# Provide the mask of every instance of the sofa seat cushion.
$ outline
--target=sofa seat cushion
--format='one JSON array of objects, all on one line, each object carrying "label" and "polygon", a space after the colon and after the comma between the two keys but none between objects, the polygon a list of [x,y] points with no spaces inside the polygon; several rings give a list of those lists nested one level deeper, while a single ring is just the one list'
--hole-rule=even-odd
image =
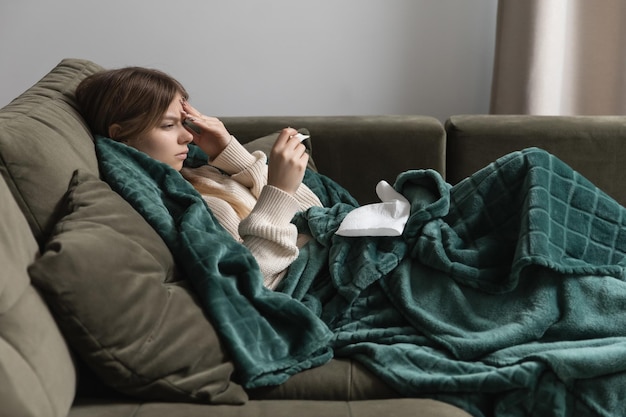
[{"label": "sofa seat cushion", "polygon": [[40,259],[29,270],[35,285],[42,290],[66,338],[82,359],[104,383],[120,392],[148,400],[242,404],[248,397],[240,386],[230,381],[234,366],[226,356],[216,333],[184,281],[179,279],[172,256],[164,242],[136,211],[104,182],[91,174],[78,172],[73,178],[67,197],[67,214],[58,224]]},{"label": "sofa seat cushion", "polygon": [[334,358],[326,364],[299,372],[280,385],[259,388],[248,391],[250,398],[257,400],[288,399],[293,400],[357,401],[379,399],[397,398],[401,395],[391,388],[359,362],[349,358]]},{"label": "sofa seat cushion", "polygon": [[428,399],[392,399],[390,400],[342,401],[322,401],[280,400],[250,401],[242,406],[210,406],[195,404],[183,404],[153,403],[143,404],[132,402],[123,402],[81,401],[74,406],[68,417],[91,417],[96,416],[119,417],[169,417],[174,416],[197,417],[295,417],[318,417],[322,416],[337,417],[377,417],[384,416],[407,417],[471,417],[467,413],[451,405]]},{"label": "sofa seat cushion", "polygon": [[66,415],[72,402],[76,387],[76,373],[68,347],[43,300],[31,284],[26,268],[35,259],[38,248],[27,223],[14,200],[5,182],[0,177],[0,264],[3,270],[0,274],[0,414],[4,416],[39,417],[54,417]]}]

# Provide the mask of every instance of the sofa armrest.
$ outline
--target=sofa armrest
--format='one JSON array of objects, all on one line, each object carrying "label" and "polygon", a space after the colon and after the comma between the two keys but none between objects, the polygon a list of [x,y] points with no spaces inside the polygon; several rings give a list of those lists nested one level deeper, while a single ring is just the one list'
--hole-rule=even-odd
[{"label": "sofa armrest", "polygon": [[524,115],[460,115],[449,118],[445,124],[447,135],[447,180],[454,184],[501,156],[514,151],[530,147],[539,147],[557,156],[587,178],[622,204],[626,204],[626,154],[626,117],[620,116],[546,116]]},{"label": "sofa armrest", "polygon": [[350,191],[361,204],[378,201],[375,191],[376,184],[383,179],[393,184],[398,174],[409,169],[434,169],[443,174],[445,170],[445,135],[443,126],[437,119],[427,116],[401,115],[395,116],[382,115],[380,116],[304,116],[282,117],[275,116],[255,117],[226,117],[220,118],[232,134],[243,143],[268,134],[288,126],[296,128],[307,128],[311,134],[313,157],[319,172],[333,179]]}]

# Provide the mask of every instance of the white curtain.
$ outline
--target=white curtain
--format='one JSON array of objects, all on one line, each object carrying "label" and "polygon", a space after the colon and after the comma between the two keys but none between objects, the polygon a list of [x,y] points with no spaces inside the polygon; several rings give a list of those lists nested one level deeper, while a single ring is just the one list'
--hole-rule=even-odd
[{"label": "white curtain", "polygon": [[603,115],[626,114],[626,0],[499,0],[495,59],[491,98],[491,113],[499,114]]}]

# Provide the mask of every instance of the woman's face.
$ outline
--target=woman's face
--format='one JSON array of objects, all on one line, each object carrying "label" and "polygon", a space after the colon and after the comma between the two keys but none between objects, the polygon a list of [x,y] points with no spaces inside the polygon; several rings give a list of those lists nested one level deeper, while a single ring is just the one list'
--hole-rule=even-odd
[{"label": "woman's face", "polygon": [[184,160],[187,158],[188,150],[188,145],[193,139],[192,134],[187,130],[183,124],[185,117],[181,101],[183,97],[178,93],[164,114],[159,124],[145,134],[135,138],[126,141],[127,144],[170,166],[178,171],[182,169]]}]

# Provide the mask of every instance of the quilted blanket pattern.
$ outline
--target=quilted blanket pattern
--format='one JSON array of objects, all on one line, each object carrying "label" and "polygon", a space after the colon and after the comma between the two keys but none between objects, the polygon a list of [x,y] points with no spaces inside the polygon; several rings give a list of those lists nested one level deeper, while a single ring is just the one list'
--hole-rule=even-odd
[{"label": "quilted blanket pattern", "polygon": [[343,189],[323,176],[308,172],[305,180],[327,206],[298,214],[293,220],[300,230],[313,235],[276,293],[263,289],[255,262],[242,246],[227,237],[194,191],[177,173],[123,145],[103,139],[96,142],[103,177],[138,209],[163,236],[199,293],[200,299],[236,360],[240,382],[249,387],[280,383],[299,370],[326,362],[332,355],[352,357],[362,362],[404,396],[437,398],[460,406],[476,416],[616,416],[623,412],[622,398],[626,398],[626,308],[624,208],[554,156],[535,148],[507,155],[451,188],[435,171],[410,171],[401,174],[393,186],[411,202],[411,215],[402,237],[349,238],[333,234],[346,214],[357,205]]}]

